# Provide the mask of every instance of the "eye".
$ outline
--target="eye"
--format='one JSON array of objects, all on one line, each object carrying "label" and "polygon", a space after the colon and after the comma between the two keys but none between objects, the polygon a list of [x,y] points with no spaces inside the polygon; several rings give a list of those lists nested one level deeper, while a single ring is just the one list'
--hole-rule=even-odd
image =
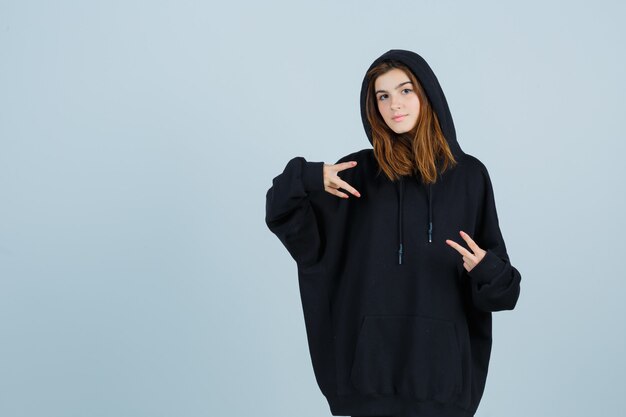
[{"label": "eye", "polygon": [[403,92],[406,91],[410,92],[413,91],[409,88],[406,88],[402,90]]},{"label": "eye", "polygon": [[386,97],[388,95],[384,94],[382,94],[377,98],[381,101],[383,101]]}]

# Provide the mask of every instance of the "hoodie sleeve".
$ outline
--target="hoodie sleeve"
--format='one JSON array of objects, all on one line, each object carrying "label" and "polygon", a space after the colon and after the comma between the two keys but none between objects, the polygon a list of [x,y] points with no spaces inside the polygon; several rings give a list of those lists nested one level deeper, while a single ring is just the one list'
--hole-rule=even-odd
[{"label": "hoodie sleeve", "polygon": [[310,192],[324,191],[323,174],[324,162],[310,162],[301,157],[295,157],[288,162],[283,172],[273,179],[273,183],[266,194],[266,214],[265,221],[270,230],[276,235],[286,248],[299,266],[311,266],[319,260],[321,241],[318,220],[310,200]]},{"label": "hoodie sleeve", "polygon": [[472,299],[476,308],[488,312],[504,310],[512,310],[515,306],[519,297],[521,276],[518,270],[511,265],[504,241],[500,230],[496,208],[493,187],[487,169],[483,166],[484,192],[476,231],[473,239],[486,253],[482,260],[468,272],[471,282]]}]

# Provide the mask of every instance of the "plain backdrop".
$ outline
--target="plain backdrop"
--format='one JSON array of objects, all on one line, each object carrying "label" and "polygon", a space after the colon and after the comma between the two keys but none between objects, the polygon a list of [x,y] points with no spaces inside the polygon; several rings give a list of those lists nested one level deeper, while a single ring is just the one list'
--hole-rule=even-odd
[{"label": "plain backdrop", "polygon": [[461,147],[487,165],[493,182],[500,223],[512,263],[522,273],[521,296],[514,311],[494,313],[494,341],[487,386],[476,417],[577,417],[626,415],[625,227],[624,100],[626,94],[625,3],[620,1],[380,1],[21,1],[1,1],[0,17],[0,415],[9,417],[190,416],[320,417],[332,415],[315,381],[308,349],[294,260],[265,224],[265,192],[292,156],[332,163],[347,154],[370,146],[361,125],[358,96],[363,75],[372,60],[389,49],[411,49],[424,57],[437,74],[450,106]]}]

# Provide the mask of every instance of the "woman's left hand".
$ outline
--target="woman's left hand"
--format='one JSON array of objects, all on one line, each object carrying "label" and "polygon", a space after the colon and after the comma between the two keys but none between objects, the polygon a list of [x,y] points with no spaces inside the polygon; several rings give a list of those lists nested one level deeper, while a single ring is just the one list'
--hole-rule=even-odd
[{"label": "woman's left hand", "polygon": [[474,253],[472,253],[457,243],[451,240],[446,240],[447,244],[457,250],[463,257],[463,266],[468,272],[472,270],[482,259],[485,255],[486,251],[482,249],[473,241],[469,235],[462,231],[460,231],[460,235],[466,242],[470,248]]}]

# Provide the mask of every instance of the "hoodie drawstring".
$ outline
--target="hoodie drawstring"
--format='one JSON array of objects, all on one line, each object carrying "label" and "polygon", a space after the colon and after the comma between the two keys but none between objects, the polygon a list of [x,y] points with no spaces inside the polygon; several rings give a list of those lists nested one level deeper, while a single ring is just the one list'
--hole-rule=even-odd
[{"label": "hoodie drawstring", "polygon": [[[398,258],[399,264],[402,264],[403,256],[404,252],[403,245],[403,226],[402,222],[403,218],[403,204],[404,184],[403,177],[401,177],[397,183],[398,191],[398,231],[399,241]],[[431,243],[432,241],[432,232],[433,228],[432,217],[432,184],[429,184],[427,192],[428,204],[428,242]]]},{"label": "hoodie drawstring", "polygon": [[402,264],[403,248],[403,228],[402,224],[403,210],[403,194],[404,184],[403,179],[401,176],[398,185],[399,198],[398,211],[398,217],[399,239],[399,248],[398,252],[399,258],[399,264]]},{"label": "hoodie drawstring", "polygon": [[432,191],[432,184],[429,184],[428,191],[428,203],[429,207],[428,210],[429,218],[428,239],[429,243],[433,242],[432,241],[432,227],[433,229],[432,220],[432,197],[431,199]]}]

